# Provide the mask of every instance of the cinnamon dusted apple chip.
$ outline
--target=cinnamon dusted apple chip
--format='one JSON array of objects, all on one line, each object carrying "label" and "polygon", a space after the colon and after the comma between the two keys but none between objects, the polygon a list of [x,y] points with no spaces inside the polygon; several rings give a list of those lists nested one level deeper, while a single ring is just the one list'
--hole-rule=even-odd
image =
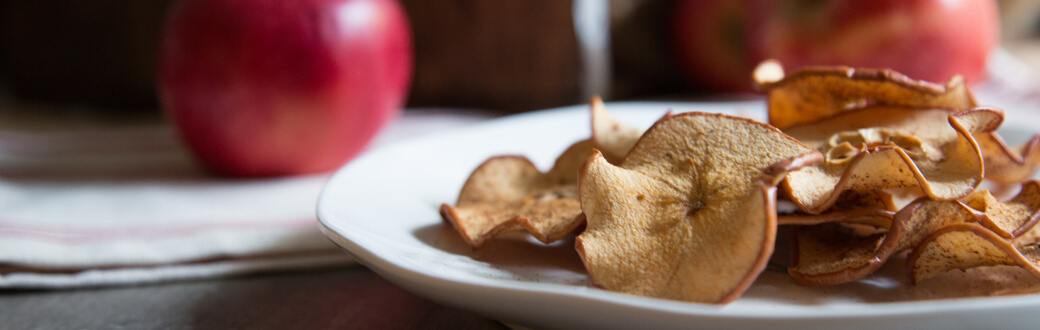
[{"label": "cinnamon dusted apple chip", "polygon": [[845,191],[874,191],[886,189],[918,188],[928,197],[938,200],[949,200],[959,198],[974,190],[983,180],[982,156],[972,134],[997,128],[991,124],[1001,118],[999,112],[977,109],[954,113],[941,109],[921,109],[877,107],[844,112],[815,122],[791,127],[785,132],[825,154],[825,162],[790,173],[783,184],[785,195],[805,212],[817,214],[831,207]]},{"label": "cinnamon dusted apple chip", "polygon": [[598,152],[588,159],[579,176],[579,198],[587,219],[586,229],[576,240],[576,247],[594,285],[610,290],[638,295],[696,302],[727,303],[739,297],[764,268],[772,252],[776,232],[775,185],[786,172],[821,160],[819,153],[770,126],[746,119],[715,114],[686,113],[663,117],[647,131],[619,166],[612,165]]},{"label": "cinnamon dusted apple chip", "polygon": [[[780,62],[769,60],[760,64],[753,73],[756,86],[767,93],[770,124],[782,129],[796,125],[811,122],[846,111],[875,106],[888,106],[914,108],[943,108],[961,110],[973,108],[977,105],[967,86],[960,77],[954,77],[944,85],[914,80],[892,70],[858,69],[846,67],[817,67],[803,68],[786,77]],[[975,135],[985,159],[986,179],[1004,183],[1018,183],[1032,176],[1040,165],[1040,134],[1036,135],[1029,141],[1017,147],[1009,147],[998,134],[986,131]]]},{"label": "cinnamon dusted apple chip", "polygon": [[886,234],[866,232],[835,222],[831,222],[813,226],[797,228],[792,235],[791,264],[787,272],[796,283],[809,286],[830,285],[850,282],[862,278],[876,270],[886,259],[877,258],[886,241]]},{"label": "cinnamon dusted apple chip", "polygon": [[919,196],[904,201],[905,197],[886,190],[862,191],[846,190],[841,193],[837,200],[829,210],[828,212],[842,210],[867,209],[880,209],[890,211],[894,213]]},{"label": "cinnamon dusted apple chip", "polygon": [[444,203],[441,207],[442,217],[451,223],[469,245],[476,247],[482,246],[487,239],[501,233],[520,231],[527,231],[540,241],[547,243],[563,238],[582,224],[583,218],[577,196],[577,172],[593,149],[591,140],[583,140],[569,147],[556,161],[552,169],[546,173],[542,173],[526,158],[518,156],[501,156],[491,158],[477,168],[469,177],[461,190],[455,207]]},{"label": "cinnamon dusted apple chip", "polygon": [[[977,223],[995,235],[1008,239],[1035,226],[1040,208],[1040,186],[1036,181],[1024,184],[1019,195],[1006,202],[999,202],[986,190],[975,191],[962,201],[936,201],[921,197],[894,215],[889,231],[882,233],[858,233],[848,230],[835,230],[833,223],[828,227],[814,226],[797,231],[793,239],[792,262],[788,272],[796,282],[805,285],[829,285],[850,282],[867,276],[879,267],[895,253],[913,248],[922,242],[929,233],[951,224],[966,223]],[[864,223],[864,220],[848,221],[830,219],[832,223],[847,222]],[[844,211],[853,216],[860,215],[851,211]]]},{"label": "cinnamon dusted apple chip", "polygon": [[591,129],[592,135],[591,139],[598,150],[600,150],[609,161],[614,164],[618,164],[622,159],[636,143],[643,133],[643,130],[629,126],[615,119],[606,109],[602,101],[599,97],[595,97],[590,101],[591,115]]},{"label": "cinnamon dusted apple chip", "polygon": [[792,260],[788,272],[794,281],[800,284],[813,286],[841,284],[854,281],[865,277],[877,269],[894,254],[915,246],[929,230],[938,228],[946,224],[966,222],[974,220],[974,213],[962,204],[954,202],[933,201],[922,197],[894,215],[892,224],[888,231],[883,233],[863,233],[849,230],[832,223],[819,226],[803,228],[795,232],[792,241]]},{"label": "cinnamon dusted apple chip", "polygon": [[1027,142],[1015,148],[1009,147],[997,133],[975,134],[984,158],[986,172],[985,175],[987,179],[1003,183],[1017,183],[1028,179],[1033,176],[1040,165],[1040,134],[1035,135]]},{"label": "cinnamon dusted apple chip", "polygon": [[969,223],[947,225],[926,237],[922,242],[910,255],[907,261],[910,269],[912,283],[916,283],[955,269],[964,270],[977,267],[1005,265],[1022,267],[1035,277],[1040,278],[1040,247],[1033,245],[1017,247],[1004,238],[977,224]]},{"label": "cinnamon dusted apple chip", "polygon": [[834,211],[816,215],[804,214],[778,215],[778,225],[789,225],[806,226],[817,225],[827,223],[843,223],[864,225],[879,228],[890,228],[892,224],[892,220],[896,212],[882,208],[860,208]]},{"label": "cinnamon dusted apple chip", "polygon": [[442,217],[454,226],[468,244],[475,247],[481,247],[487,239],[500,234],[526,231],[542,242],[549,243],[565,237],[585,222],[576,196],[578,171],[595,148],[611,152],[613,161],[619,162],[642,134],[641,130],[629,126],[615,119],[607,112],[601,99],[597,96],[590,101],[592,139],[578,142],[571,146],[558,158],[550,171],[543,174],[526,158],[518,156],[500,156],[489,159],[471,174],[460,193],[456,206],[445,204],[441,206]]},{"label": "cinnamon dusted apple chip", "polygon": [[974,210],[979,218],[978,222],[1000,236],[1008,239],[1020,236],[1035,227],[1040,218],[1040,182],[1032,180],[1023,183],[1018,194],[1007,202],[999,202],[988,190],[978,190],[963,199],[964,204]]},{"label": "cinnamon dusted apple chip", "polygon": [[1020,235],[1015,237],[1012,241],[1015,246],[1021,246],[1034,245],[1040,243],[1040,226],[1034,225],[1031,229]]},{"label": "cinnamon dusted apple chip", "polygon": [[768,95],[769,123],[783,130],[797,124],[812,122],[844,111],[874,106],[891,106],[921,108],[931,108],[968,109],[976,106],[974,99],[961,77],[956,76],[944,85],[912,79],[895,71],[871,69],[856,69],[848,67],[815,67],[803,68],[787,76],[777,61],[766,61],[758,66],[753,75],[757,87]]}]

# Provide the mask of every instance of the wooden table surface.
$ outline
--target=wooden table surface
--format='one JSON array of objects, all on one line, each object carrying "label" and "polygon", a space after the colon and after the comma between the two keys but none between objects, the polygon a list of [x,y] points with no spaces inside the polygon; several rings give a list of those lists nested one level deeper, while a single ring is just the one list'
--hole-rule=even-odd
[{"label": "wooden table surface", "polygon": [[0,328],[5,329],[337,329],[506,329],[501,323],[458,309],[442,306],[408,292],[385,280],[361,265],[348,268],[310,272],[261,275],[225,279],[170,283],[144,286],[56,291],[5,291],[0,294]]}]

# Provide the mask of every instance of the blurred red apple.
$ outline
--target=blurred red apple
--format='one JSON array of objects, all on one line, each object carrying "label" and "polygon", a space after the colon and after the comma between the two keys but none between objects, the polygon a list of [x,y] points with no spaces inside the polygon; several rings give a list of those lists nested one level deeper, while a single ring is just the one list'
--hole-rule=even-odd
[{"label": "blurred red apple", "polygon": [[218,173],[237,176],[272,176],[329,171],[358,155],[375,134],[398,113],[409,84],[412,63],[411,40],[407,19],[399,5],[391,0],[185,0],[172,10],[166,23],[159,51],[159,90],[165,113],[200,159]]},{"label": "blurred red apple", "polygon": [[751,40],[760,34],[755,23],[762,21],[763,12],[768,11],[769,2],[752,0],[682,0],[677,2],[673,12],[672,33],[673,46],[682,71],[691,83],[695,84],[698,89],[713,91],[751,91],[751,73],[757,64],[763,57],[751,48],[756,44]]},{"label": "blurred red apple", "polygon": [[969,82],[977,82],[984,78],[986,58],[998,41],[999,21],[995,0],[878,0],[864,1],[842,0],[818,1],[792,0],[771,1],[755,0],[712,0],[708,1],[681,1],[676,9],[673,24],[675,48],[684,70],[693,81],[712,90],[747,91],[751,90],[750,73],[759,61],[770,58],[779,59],[788,70],[810,65],[845,65],[855,67],[890,68],[916,79],[943,82],[958,74]]}]

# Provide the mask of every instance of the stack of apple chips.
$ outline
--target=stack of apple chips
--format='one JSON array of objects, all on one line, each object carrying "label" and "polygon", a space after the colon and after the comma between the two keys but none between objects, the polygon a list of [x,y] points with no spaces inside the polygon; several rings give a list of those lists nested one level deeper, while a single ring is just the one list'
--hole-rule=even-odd
[{"label": "stack of apple chips", "polygon": [[[597,98],[591,104],[592,136],[571,146],[557,160],[553,168],[543,174],[524,156],[495,156],[477,168],[463,186],[456,205],[442,205],[442,216],[476,249],[490,239],[526,232],[547,244],[576,233],[575,246],[593,284],[604,289],[645,296],[696,302],[727,303],[739,298],[770,262],[780,227],[791,227],[789,275],[799,284],[815,286],[852,282],[870,275],[894,255],[907,252],[912,284],[955,270],[1000,265],[1020,267],[1040,280],[1040,229],[1034,229],[1040,208],[1040,183],[1029,179],[1040,164],[1040,135],[1021,147],[1009,148],[995,132],[1004,119],[1002,110],[978,106],[959,76],[943,85],[914,80],[894,71],[835,67],[806,68],[786,76],[779,63],[766,61],[753,74],[758,88],[768,95],[769,124],[720,114],[699,113],[667,114],[645,132],[615,120]],[[1003,192],[1018,189],[1018,194],[1002,202],[991,190],[978,188],[985,182]],[[786,200],[797,206],[796,212],[777,215],[777,200]]]}]

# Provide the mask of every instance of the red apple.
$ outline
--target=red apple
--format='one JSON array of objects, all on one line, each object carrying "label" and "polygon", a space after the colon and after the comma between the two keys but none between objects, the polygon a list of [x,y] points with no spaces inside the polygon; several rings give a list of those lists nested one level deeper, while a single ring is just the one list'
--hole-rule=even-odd
[{"label": "red apple", "polygon": [[673,46],[682,71],[697,88],[712,91],[750,91],[752,87],[750,77],[755,66],[762,57],[751,48],[755,46],[752,40],[758,35],[756,23],[762,21],[761,15],[767,5],[753,0],[683,0],[677,2],[673,12],[672,33]]},{"label": "red apple", "polygon": [[[709,1],[682,1],[676,8],[673,25],[675,48],[687,75],[701,84],[715,90],[751,90],[750,73],[760,60],[771,58],[779,59],[788,70],[810,65],[845,65],[855,67],[890,68],[916,79],[943,82],[958,74],[970,82],[977,82],[984,78],[986,58],[998,41],[999,25],[995,0],[878,0],[864,1],[842,0],[820,1],[787,0],[775,1],[749,0],[713,0]],[[731,63],[703,59],[710,56],[739,59]],[[720,12],[705,7],[728,8]]]},{"label": "red apple", "polygon": [[166,21],[159,52],[159,90],[164,110],[183,138],[201,160],[218,173],[237,176],[271,176],[329,171],[358,155],[375,134],[398,113],[409,84],[412,64],[411,39],[407,19],[399,5],[392,0],[185,0],[174,9]]}]

